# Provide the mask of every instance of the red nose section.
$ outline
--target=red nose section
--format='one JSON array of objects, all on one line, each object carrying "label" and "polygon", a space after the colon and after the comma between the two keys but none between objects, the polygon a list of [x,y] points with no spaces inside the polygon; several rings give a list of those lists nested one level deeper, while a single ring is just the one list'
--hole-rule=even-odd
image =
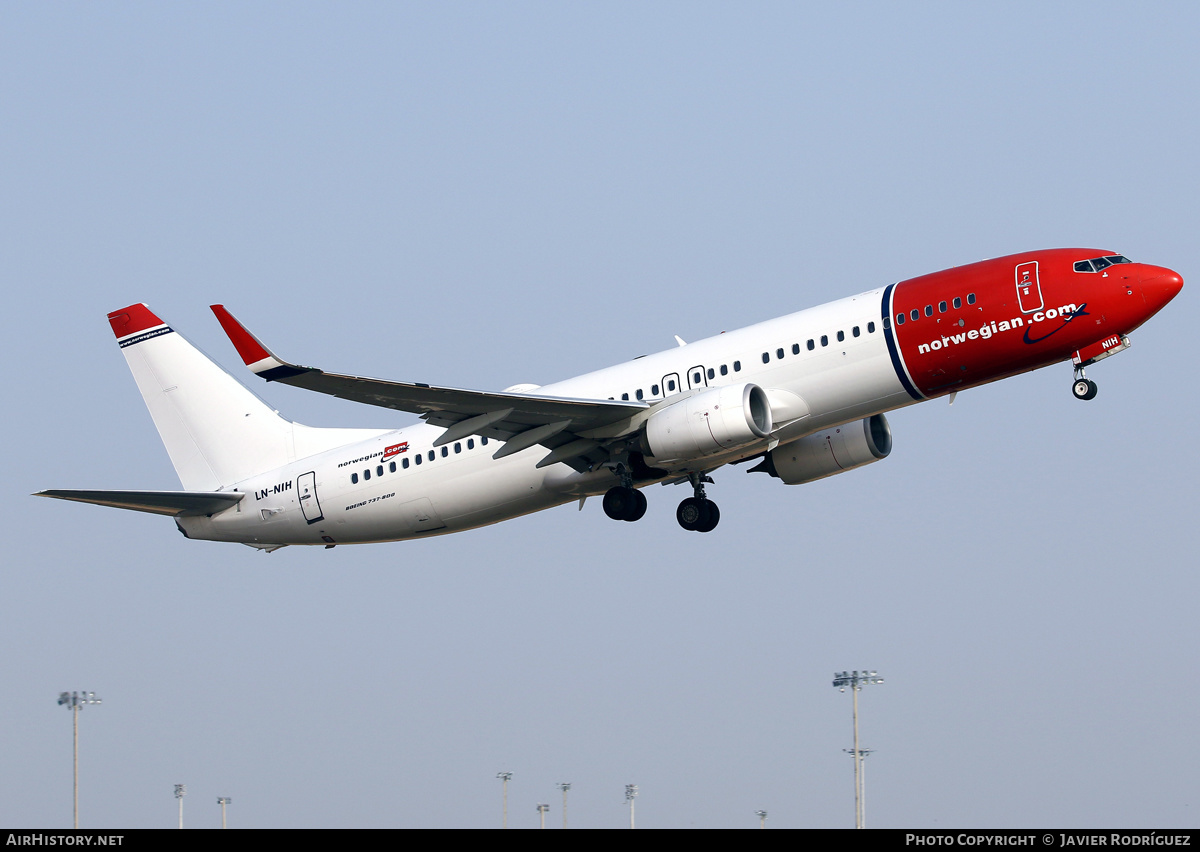
[{"label": "red nose section", "polygon": [[1152,313],[1159,311],[1181,291],[1183,284],[1183,279],[1178,273],[1164,267],[1147,266],[1141,273],[1141,286],[1144,298]]}]

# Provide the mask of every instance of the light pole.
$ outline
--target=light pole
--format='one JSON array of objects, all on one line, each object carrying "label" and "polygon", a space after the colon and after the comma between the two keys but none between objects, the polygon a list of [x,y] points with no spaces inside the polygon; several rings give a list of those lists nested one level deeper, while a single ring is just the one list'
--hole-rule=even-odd
[{"label": "light pole", "polygon": [[183,829],[183,799],[186,794],[186,785],[182,784],[176,784],[174,787],[174,794],[179,804],[179,829]]},{"label": "light pole", "polygon": [[634,801],[638,794],[638,785],[630,784],[625,785],[625,797],[630,809],[630,829],[635,829],[635,816]]},{"label": "light pole", "polygon": [[884,679],[877,676],[877,671],[856,671],[836,673],[832,685],[844,693],[848,686],[853,694],[854,771],[855,791],[855,827],[860,829],[864,827],[862,803],[861,767],[862,755],[859,745],[858,724],[858,693],[864,685],[884,683]]},{"label": "light pole", "polygon": [[563,828],[567,829],[567,794],[571,787],[571,783],[567,782],[559,782],[555,785],[562,791],[563,799]]},{"label": "light pole", "polygon": [[540,828],[545,829],[545,815],[549,809],[549,805],[544,803],[540,803],[537,805],[537,809],[540,819]]},{"label": "light pole", "polygon": [[226,806],[232,802],[231,797],[219,797],[217,801],[221,808],[221,823],[222,821],[221,829],[227,829],[226,816]]},{"label": "light pole", "polygon": [[767,817],[767,811],[763,810],[759,810],[754,813],[760,818],[760,829],[765,829],[765,821]]},{"label": "light pole", "polygon": [[507,829],[507,785],[512,776],[512,772],[503,771],[498,773],[496,777],[502,781],[503,791],[503,807],[502,828]]},{"label": "light pole", "polygon": [[66,706],[72,711],[73,721],[73,751],[74,755],[73,764],[73,796],[74,828],[79,829],[78,806],[78,713],[86,704],[97,705],[102,704],[102,699],[96,697],[95,692],[61,692],[57,702],[61,706]]}]

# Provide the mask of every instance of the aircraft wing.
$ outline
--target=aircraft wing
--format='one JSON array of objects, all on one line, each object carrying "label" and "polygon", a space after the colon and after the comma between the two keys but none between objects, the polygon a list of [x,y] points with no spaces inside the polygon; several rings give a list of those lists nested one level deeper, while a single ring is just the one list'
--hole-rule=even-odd
[{"label": "aircraft wing", "polygon": [[246,365],[262,378],[362,403],[418,414],[428,423],[448,428],[434,443],[436,447],[475,434],[506,442],[493,456],[499,458],[539,444],[553,451],[539,462],[539,467],[563,461],[582,471],[608,457],[600,440],[582,435],[627,421],[650,407],[643,402],[567,398],[502,392],[488,392],[392,381],[332,373],[283,361],[271,352],[221,305],[210,306]]},{"label": "aircraft wing", "polygon": [[245,494],[240,492],[139,491],[85,490],[45,490],[34,495],[172,516],[210,515],[231,507],[244,498]]}]

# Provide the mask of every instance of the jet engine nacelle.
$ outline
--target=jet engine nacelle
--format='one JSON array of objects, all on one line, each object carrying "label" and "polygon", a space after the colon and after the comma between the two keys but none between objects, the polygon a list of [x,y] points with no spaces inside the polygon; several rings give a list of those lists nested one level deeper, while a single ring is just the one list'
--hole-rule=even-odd
[{"label": "jet engine nacelle", "polygon": [[878,414],[869,418],[818,432],[770,451],[759,465],[749,472],[762,471],[781,479],[786,484],[803,484],[866,465],[887,457],[893,447],[890,428],[884,415]]},{"label": "jet engine nacelle", "polygon": [[767,438],[773,427],[771,408],[766,392],[758,385],[747,383],[709,389],[668,406],[654,413],[646,423],[644,438],[648,456],[660,461],[696,458],[719,454]]}]

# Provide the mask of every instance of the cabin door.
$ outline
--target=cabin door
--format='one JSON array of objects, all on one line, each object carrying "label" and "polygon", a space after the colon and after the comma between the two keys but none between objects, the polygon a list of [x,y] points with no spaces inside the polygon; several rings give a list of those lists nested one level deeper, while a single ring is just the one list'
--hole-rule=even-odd
[{"label": "cabin door", "polygon": [[1018,299],[1022,313],[1030,313],[1043,308],[1043,302],[1038,275],[1038,261],[1030,261],[1025,263],[1019,264],[1015,267],[1015,274]]},{"label": "cabin door", "polygon": [[296,485],[302,511],[309,525],[323,520],[323,514],[317,498],[315,483],[315,472],[308,472],[298,477]]}]

